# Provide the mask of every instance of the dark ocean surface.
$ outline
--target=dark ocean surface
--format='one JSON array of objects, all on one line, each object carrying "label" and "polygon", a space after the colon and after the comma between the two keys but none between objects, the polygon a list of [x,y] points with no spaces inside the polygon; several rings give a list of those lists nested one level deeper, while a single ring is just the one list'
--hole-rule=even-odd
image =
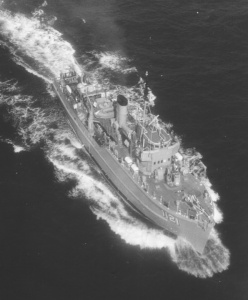
[{"label": "dark ocean surface", "polygon": [[[248,1],[232,1],[102,0],[50,0],[46,2],[35,0],[3,0],[0,5],[0,227],[0,289],[1,299],[77,300],[82,299],[137,299],[248,300],[248,176],[247,171],[248,129]],[[49,80],[71,65],[81,68],[98,80],[106,79],[131,91],[134,84],[148,71],[150,88],[157,97],[153,112],[166,122],[173,124],[174,130],[182,139],[184,148],[195,147],[203,156],[203,162],[207,165],[213,196],[221,198],[217,203],[223,221],[216,225],[215,239],[222,245],[212,249],[208,257],[196,257],[190,250],[174,253],[174,242],[164,236],[163,232],[146,224],[125,207],[71,132],[60,104],[50,87]]]}]

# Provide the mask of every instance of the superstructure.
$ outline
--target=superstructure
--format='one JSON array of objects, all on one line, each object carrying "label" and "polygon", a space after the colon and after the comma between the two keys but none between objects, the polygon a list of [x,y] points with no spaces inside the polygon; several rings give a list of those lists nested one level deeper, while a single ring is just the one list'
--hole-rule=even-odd
[{"label": "superstructure", "polygon": [[214,225],[213,214],[213,203],[203,183],[206,173],[206,166],[202,163],[200,154],[193,150],[183,150],[180,145],[180,141],[168,125],[163,122],[149,110],[153,100],[151,92],[144,81],[142,82],[144,95],[141,99],[132,100],[119,93],[117,89],[111,89],[99,84],[93,84],[84,77],[77,74],[73,70],[61,75],[59,79],[55,80],[53,85],[66,111],[71,125],[81,142],[111,182],[123,197],[138,211],[153,223],[175,236],[179,236],[187,240],[199,253],[203,252],[211,230]]}]

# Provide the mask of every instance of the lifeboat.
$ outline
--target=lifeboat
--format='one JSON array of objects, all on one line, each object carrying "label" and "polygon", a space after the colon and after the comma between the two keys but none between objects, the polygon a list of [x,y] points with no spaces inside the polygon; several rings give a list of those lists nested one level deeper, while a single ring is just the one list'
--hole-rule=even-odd
[{"label": "lifeboat", "polygon": [[113,106],[111,107],[109,107],[101,109],[96,112],[94,113],[96,114],[94,114],[96,118],[102,118],[107,119],[114,118],[114,110]]},{"label": "lifeboat", "polygon": [[114,113],[114,108],[112,102],[104,98],[100,98],[95,101],[96,107],[96,109],[98,109],[94,114],[96,118],[102,118],[107,119],[114,118],[115,114]]}]

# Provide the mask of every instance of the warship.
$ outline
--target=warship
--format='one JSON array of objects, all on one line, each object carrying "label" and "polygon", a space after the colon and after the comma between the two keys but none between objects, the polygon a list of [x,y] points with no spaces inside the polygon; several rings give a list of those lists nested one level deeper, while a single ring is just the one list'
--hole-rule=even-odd
[{"label": "warship", "polygon": [[152,113],[151,107],[154,102],[154,97],[145,79],[141,79],[140,85],[143,95],[138,99],[129,99],[115,88],[107,87],[103,84],[93,83],[84,75],[77,74],[73,69],[61,74],[53,83],[54,88],[66,112],[70,125],[82,144],[121,196],[126,201],[137,211],[151,222],[176,238],[179,237],[189,242],[197,252],[203,253],[210,233],[215,223],[213,218],[214,208],[212,200],[203,182],[206,177],[206,167],[201,160],[201,155],[193,149],[183,149],[180,139],[175,135],[170,126]]}]

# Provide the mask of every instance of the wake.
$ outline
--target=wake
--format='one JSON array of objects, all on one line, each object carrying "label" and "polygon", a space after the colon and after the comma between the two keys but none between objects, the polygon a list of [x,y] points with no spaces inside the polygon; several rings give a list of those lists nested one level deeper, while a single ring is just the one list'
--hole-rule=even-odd
[{"label": "wake", "polygon": [[10,50],[16,62],[26,68],[28,72],[30,72],[46,80],[51,79],[55,77],[59,77],[62,70],[66,70],[72,67],[81,75],[81,70],[74,57],[75,52],[71,45],[62,39],[62,34],[53,28],[42,23],[35,17],[28,18],[21,14],[14,15],[8,11],[0,11],[0,24],[2,33],[4,37],[4,43]]},{"label": "wake", "polygon": [[[96,175],[96,168],[89,159],[82,147],[70,129],[61,109],[50,99],[50,103],[43,107],[37,105],[37,100],[30,96],[22,95],[15,84],[8,82],[0,84],[0,102],[8,107],[9,113],[16,127],[24,149],[30,149],[35,145],[45,142],[44,150],[47,158],[54,166],[57,179],[62,182],[71,178],[77,183],[70,193],[71,197],[83,197],[88,199],[90,207],[97,219],[105,220],[112,231],[128,244],[143,249],[157,249],[166,250],[170,255],[172,259],[180,269],[192,275],[204,278],[227,269],[229,264],[229,252],[222,244],[217,234],[213,231],[203,255],[199,255],[186,241],[173,239],[165,235],[162,230],[150,228],[147,224],[130,213],[117,195],[113,194],[102,178],[101,174]],[[15,61],[23,66],[27,71],[37,75],[48,81],[57,76],[68,68],[73,67],[80,73],[83,68],[75,60],[74,55],[75,51],[69,43],[63,40],[61,33],[47,25],[41,24],[39,20],[34,17],[29,18],[20,14],[13,15],[6,11],[0,11],[0,21],[4,42],[4,46],[9,48]],[[115,71],[120,71],[123,61],[119,54],[111,53],[100,53],[98,57],[101,68],[109,68]],[[141,96],[136,88],[118,87],[127,96],[134,98]],[[209,182],[205,182],[213,199],[216,195]],[[96,69],[91,75],[95,80],[99,80],[99,74]],[[221,220],[221,214],[217,215],[216,219]],[[125,70],[133,68],[125,66]]]}]

